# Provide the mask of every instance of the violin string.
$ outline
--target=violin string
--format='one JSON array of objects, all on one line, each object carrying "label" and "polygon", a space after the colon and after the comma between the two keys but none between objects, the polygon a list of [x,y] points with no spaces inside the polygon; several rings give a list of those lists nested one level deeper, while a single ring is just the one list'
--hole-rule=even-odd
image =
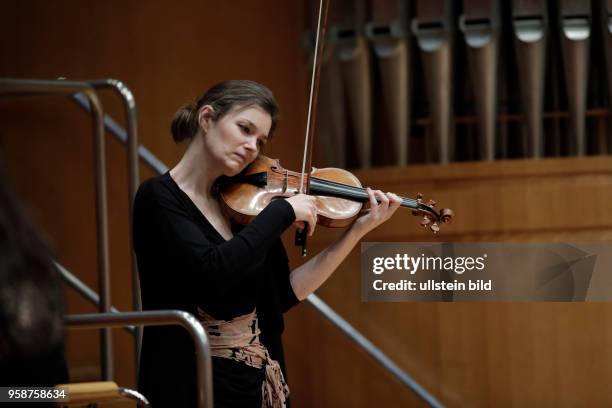
[{"label": "violin string", "polygon": [[[364,197],[368,197],[366,189],[362,187],[352,186],[337,182],[333,181],[320,179],[313,177],[313,179],[325,185],[338,187],[349,190],[349,191],[362,194]],[[402,201],[402,204],[405,204],[407,206],[413,207],[417,206],[418,202],[413,199],[399,196]]]},{"label": "violin string", "polygon": [[[362,187],[352,186],[338,182],[317,178],[318,177],[300,175],[302,176],[310,178],[310,182],[314,180],[324,185],[338,187],[346,190],[352,193],[356,193],[363,194],[364,197],[367,197],[366,189]],[[417,206],[418,204],[417,200],[411,198],[399,196],[402,201],[406,206],[413,207]],[[274,176],[268,178],[279,180],[284,180],[285,176],[284,174],[282,175],[273,173]],[[290,171],[288,171],[287,176],[294,178],[300,177],[299,173]]]}]

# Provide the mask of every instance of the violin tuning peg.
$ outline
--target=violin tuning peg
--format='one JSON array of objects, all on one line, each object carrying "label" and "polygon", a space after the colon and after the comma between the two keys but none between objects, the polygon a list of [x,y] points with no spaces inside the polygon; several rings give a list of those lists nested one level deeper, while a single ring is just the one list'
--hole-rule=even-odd
[{"label": "violin tuning peg", "polygon": [[436,203],[436,201],[431,199],[430,199],[427,204],[427,205],[431,207],[435,207]]},{"label": "violin tuning peg", "polygon": [[419,192],[419,193],[416,194],[416,198],[419,200],[423,198],[423,194]]},{"label": "violin tuning peg", "polygon": [[451,223],[454,215],[453,211],[449,209],[441,209],[440,212],[441,217],[441,221],[444,223]]},{"label": "violin tuning peg", "polygon": [[440,229],[437,223],[433,223],[430,227],[430,229],[434,234],[438,233],[438,232]]},{"label": "violin tuning peg", "polygon": [[423,227],[425,227],[431,223],[431,219],[429,217],[425,216],[424,216],[420,223]]}]

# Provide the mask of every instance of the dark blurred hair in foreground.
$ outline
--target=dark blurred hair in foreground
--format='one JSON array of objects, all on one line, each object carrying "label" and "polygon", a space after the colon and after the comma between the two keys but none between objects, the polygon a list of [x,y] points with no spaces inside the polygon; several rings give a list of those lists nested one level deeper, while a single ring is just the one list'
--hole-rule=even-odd
[{"label": "dark blurred hair in foreground", "polygon": [[2,161],[0,159],[0,386],[49,386],[69,381],[64,356],[63,294],[59,279],[59,275],[52,263],[51,252],[27,217],[16,195],[9,186]]}]

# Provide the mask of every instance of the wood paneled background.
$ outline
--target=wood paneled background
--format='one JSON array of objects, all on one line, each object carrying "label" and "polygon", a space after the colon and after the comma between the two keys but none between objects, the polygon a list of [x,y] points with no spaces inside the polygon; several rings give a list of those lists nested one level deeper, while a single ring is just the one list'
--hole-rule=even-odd
[{"label": "wood paneled background", "polygon": [[[612,401],[608,388],[612,373],[609,363],[612,340],[612,305],[608,303],[361,303],[360,248],[356,249],[317,294],[445,404],[452,407],[525,406],[610,406]],[[417,225],[418,220],[407,211],[398,212],[392,220],[366,236],[365,241],[423,242],[436,240],[458,242],[571,242],[612,240],[612,220],[606,216],[612,197],[612,160],[608,157],[502,161],[493,163],[457,163],[446,166],[413,166],[407,169],[391,168],[356,172],[364,184],[410,196],[419,191],[436,199],[438,206],[451,207],[456,213],[456,223],[444,226],[437,238]],[[365,406],[380,402],[381,406],[419,406],[424,404],[416,400],[311,308],[302,308],[290,313],[286,344],[289,356],[300,356],[290,362],[290,378],[297,394],[307,399],[305,406]],[[310,246],[313,253],[331,243],[340,232],[320,228]],[[298,254],[288,246],[292,259],[297,262]]]},{"label": "wood paneled background", "polygon": [[[172,143],[168,127],[174,111],[216,82],[230,78],[250,78],[266,84],[276,93],[282,108],[282,123],[268,152],[290,169],[298,169],[306,106],[306,58],[300,46],[305,11],[302,1],[221,2],[186,0],[173,3],[141,0],[92,2],[6,1],[0,19],[0,76],[18,78],[116,78],[125,82],[135,94],[139,112],[140,141],[168,165],[175,164],[183,148]],[[360,303],[359,251],[358,247],[317,294],[448,406],[612,406],[610,355],[612,348],[612,306],[606,303],[573,304],[539,303],[438,304],[434,303]],[[389,168],[357,172],[364,184],[411,196],[419,191],[456,211],[456,224],[445,227],[437,238],[421,230],[407,210],[366,237],[367,241],[579,241],[612,239],[612,221],[608,214],[612,197],[612,163],[609,156],[579,159],[554,159]],[[58,260],[91,286],[97,287],[96,270],[92,140],[88,116],[66,98],[46,97],[33,99],[0,100],[0,148],[15,186],[35,219],[55,246]],[[287,314],[286,349],[294,407],[381,406],[418,406],[422,404],[308,306],[302,304]],[[112,303],[121,310],[130,309],[129,243],[125,149],[109,137],[107,141],[111,251]],[[94,380],[98,372],[98,348],[96,331],[70,332],[66,346],[73,380]],[[131,340],[126,333],[114,331],[116,382],[134,387]],[[309,242],[311,254],[326,246],[341,232],[320,228]],[[67,288],[67,308],[70,314],[95,310]],[[121,123],[121,106],[114,95],[103,94],[104,108]],[[292,231],[285,237],[293,266],[302,262],[291,244]],[[151,171],[142,166],[141,178],[151,177]]]}]

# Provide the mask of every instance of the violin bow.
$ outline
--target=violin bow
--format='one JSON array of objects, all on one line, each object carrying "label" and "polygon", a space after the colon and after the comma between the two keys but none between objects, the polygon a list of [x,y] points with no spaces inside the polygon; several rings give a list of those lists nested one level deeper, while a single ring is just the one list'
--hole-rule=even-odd
[{"label": "violin bow", "polygon": [[[314,136],[316,119],[316,102],[318,98],[320,79],[322,60],[322,53],[327,30],[328,13],[330,0],[320,0],[318,16],[317,29],[313,67],[311,78],[307,120],[300,184],[299,193],[308,194],[310,189],[310,174],[312,167],[312,157]],[[295,237],[295,246],[302,246],[302,256],[307,256],[307,227],[297,231]]]}]

